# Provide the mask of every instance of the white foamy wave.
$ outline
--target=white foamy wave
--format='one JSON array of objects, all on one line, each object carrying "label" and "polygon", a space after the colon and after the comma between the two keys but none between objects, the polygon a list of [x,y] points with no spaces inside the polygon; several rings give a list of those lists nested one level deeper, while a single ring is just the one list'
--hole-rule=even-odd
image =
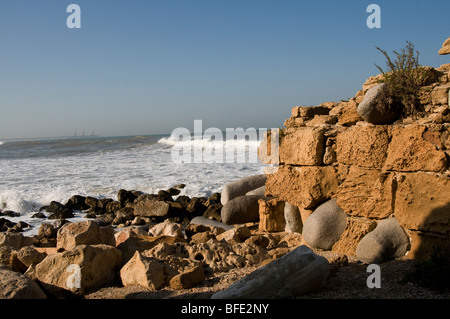
[{"label": "white foamy wave", "polygon": [[176,139],[172,137],[162,137],[157,143],[169,146],[176,146],[180,148],[188,147],[206,149],[206,148],[213,149],[223,149],[231,147],[238,149],[243,148],[258,148],[261,142],[262,141],[251,139],[250,140],[244,139],[235,139],[213,140],[205,138],[201,139],[180,140]]},{"label": "white foamy wave", "polygon": [[4,144],[4,142],[2,141],[0,141],[0,146]]}]

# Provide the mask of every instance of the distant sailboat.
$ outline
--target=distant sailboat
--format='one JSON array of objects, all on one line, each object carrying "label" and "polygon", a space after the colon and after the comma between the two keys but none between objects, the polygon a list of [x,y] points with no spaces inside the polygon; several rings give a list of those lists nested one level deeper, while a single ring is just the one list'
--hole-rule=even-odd
[{"label": "distant sailboat", "polygon": [[73,137],[77,137],[77,132],[75,129],[73,132]]},{"label": "distant sailboat", "polygon": [[84,137],[85,135],[85,133],[83,129],[81,132],[81,136]]}]

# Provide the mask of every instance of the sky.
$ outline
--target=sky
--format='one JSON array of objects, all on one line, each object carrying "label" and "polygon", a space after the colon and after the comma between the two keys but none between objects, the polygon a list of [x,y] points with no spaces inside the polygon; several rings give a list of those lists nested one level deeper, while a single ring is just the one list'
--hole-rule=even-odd
[{"label": "sky", "polygon": [[[384,58],[376,46],[389,52],[402,49],[410,40],[420,53],[420,64],[436,67],[450,62],[449,56],[439,56],[438,51],[450,34],[450,0],[406,1],[383,1],[215,0],[1,0],[0,8],[0,140],[14,138],[68,136],[75,130],[88,132],[92,129],[101,136],[169,134],[178,126],[193,130],[194,120],[203,120],[203,128],[272,128],[283,127],[284,120],[288,118],[292,107],[317,105],[323,102],[344,100],[353,97],[368,77],[378,74],[375,64],[384,66]],[[379,5],[381,14],[381,28],[368,28],[366,21],[370,14],[366,9],[371,3]],[[77,4],[81,10],[81,28],[68,28],[66,21],[70,14],[66,8],[71,4]]]}]

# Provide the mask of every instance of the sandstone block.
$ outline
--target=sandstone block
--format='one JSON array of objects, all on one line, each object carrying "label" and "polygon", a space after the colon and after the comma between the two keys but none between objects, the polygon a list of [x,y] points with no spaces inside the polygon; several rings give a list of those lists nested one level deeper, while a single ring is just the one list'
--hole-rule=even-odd
[{"label": "sandstone block", "polygon": [[79,222],[66,224],[57,231],[57,248],[62,248],[66,250],[71,250],[80,245],[86,245],[103,244],[115,246],[114,230],[110,227],[100,227],[95,221],[90,220]]},{"label": "sandstone block", "polygon": [[372,264],[382,263],[389,260],[404,256],[406,252],[410,249],[409,239],[405,232],[394,217],[379,222],[374,230],[365,235],[358,245],[356,251],[356,258],[365,263]]},{"label": "sandstone block", "polygon": [[445,85],[440,85],[434,88],[432,92],[431,91],[431,96],[432,104],[435,105],[441,105],[450,106],[449,102],[450,84],[443,84]]},{"label": "sandstone block", "polygon": [[47,287],[55,286],[61,288],[75,292],[80,292],[82,293],[113,283],[116,277],[116,273],[121,265],[121,252],[114,247],[107,245],[80,245],[69,251],[48,255],[43,261],[36,265],[35,272],[36,278]]},{"label": "sandstone block", "polygon": [[356,166],[351,166],[349,171],[344,181],[339,185],[336,196],[337,203],[344,211],[347,215],[380,219],[385,218],[393,213],[392,208],[396,185],[396,180],[395,173],[385,173],[378,170],[360,168]]},{"label": "sandstone block", "polygon": [[137,250],[132,258],[124,265],[120,271],[120,277],[124,286],[128,286],[139,285],[152,290],[157,290],[163,287],[167,283],[167,279],[165,273],[166,272],[164,263],[156,258],[142,256]]},{"label": "sandstone block", "polygon": [[276,173],[268,175],[266,186],[266,196],[278,197],[280,199],[293,205],[307,209],[315,208],[321,203],[333,197],[337,190],[338,186],[338,181],[336,169],[331,166],[312,166],[294,167],[286,165],[287,166],[280,166]]},{"label": "sandstone block", "polygon": [[303,238],[306,242],[306,243],[312,247],[320,249],[329,250],[338,240],[346,228],[347,220],[347,216],[341,208],[336,204],[336,200],[332,199],[319,206],[308,218],[305,223],[303,229]]},{"label": "sandstone block", "polygon": [[352,165],[356,165],[360,167],[371,168],[382,168],[386,159],[390,140],[390,128],[387,126],[378,126],[364,125],[362,126],[354,126],[338,134],[336,140],[336,149],[337,159],[340,164]]},{"label": "sandstone block", "polygon": [[338,241],[332,246],[332,251],[339,254],[351,256],[356,256],[356,249],[358,244],[365,235],[373,230],[377,225],[376,221],[370,219],[351,217],[347,217],[347,225],[343,233],[340,237]]},{"label": "sandstone block", "polygon": [[294,165],[322,165],[322,161],[324,153],[324,129],[317,127],[303,127],[297,129],[291,133],[288,134],[283,137],[280,142],[280,160],[282,163]]},{"label": "sandstone block", "polygon": [[302,295],[308,292],[319,289],[325,284],[328,277],[328,261],[323,257],[316,255],[307,246],[300,246],[282,257],[275,260],[253,272],[224,290],[216,293],[210,298],[215,299],[254,299],[283,298],[291,298]]},{"label": "sandstone block", "polygon": [[286,226],[286,222],[284,216],[284,212],[285,202],[273,197],[272,199],[260,199],[258,203],[259,203],[259,230],[267,232],[277,232],[284,231]]},{"label": "sandstone block", "polygon": [[407,172],[418,171],[432,171],[436,172],[443,171],[447,166],[447,161],[445,153],[441,150],[437,149],[435,144],[424,138],[427,128],[423,125],[410,125],[405,127],[399,126],[394,126],[392,130],[392,139],[390,143],[384,168],[386,170],[391,170]]},{"label": "sandstone block", "polygon": [[197,265],[192,268],[181,273],[173,277],[170,281],[170,287],[173,289],[188,289],[203,281],[205,278],[205,276],[203,268],[201,265]]},{"label": "sandstone block", "polygon": [[400,225],[408,229],[413,230],[438,233],[450,235],[450,207],[448,194],[450,194],[450,178],[441,175],[422,173],[405,173],[399,179],[395,201],[395,215]]}]

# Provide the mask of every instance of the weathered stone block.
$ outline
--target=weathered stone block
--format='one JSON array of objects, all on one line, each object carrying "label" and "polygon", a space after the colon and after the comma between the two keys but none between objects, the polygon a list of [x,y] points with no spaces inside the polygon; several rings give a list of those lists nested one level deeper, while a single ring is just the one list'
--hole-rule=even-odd
[{"label": "weathered stone block", "polygon": [[258,201],[259,205],[259,220],[260,218],[259,227],[259,231],[274,232],[279,232],[285,230],[286,222],[284,216],[284,210],[285,202],[276,198],[271,199],[261,199]]},{"label": "weathered stone block", "polygon": [[338,186],[337,174],[335,168],[331,166],[311,166],[295,167],[287,166],[280,166],[276,173],[268,175],[266,186],[266,196],[271,196],[276,197],[291,204],[302,208],[309,209],[314,208],[332,197],[336,193]]},{"label": "weathered stone block", "polygon": [[450,235],[450,178],[446,176],[426,173],[404,173],[398,182],[395,204],[395,215],[400,224],[404,227],[411,230],[425,231],[445,234]]},{"label": "weathered stone block", "polygon": [[395,174],[382,172],[378,170],[360,168],[356,166],[352,166],[344,181],[340,184],[336,194],[337,204],[349,215],[370,218],[382,219],[387,217],[393,213],[392,208],[392,203],[396,186]]},{"label": "weathered stone block", "polygon": [[303,127],[297,129],[293,132],[288,134],[281,139],[280,144],[280,161],[283,163],[293,165],[322,165],[323,156],[324,154],[324,129],[316,127]]},{"label": "weathered stone block", "polygon": [[447,166],[447,161],[445,153],[442,151],[437,149],[435,144],[424,138],[427,128],[425,125],[411,125],[407,126],[394,126],[392,130],[392,139],[390,143],[384,168],[386,170],[391,170],[407,172],[420,171],[431,171],[438,172],[444,170]]},{"label": "weathered stone block", "polygon": [[380,126],[365,125],[361,126],[354,126],[338,134],[336,140],[336,149],[337,159],[339,163],[349,165],[355,165],[366,168],[382,168],[386,159],[390,138],[390,130],[389,126]]}]

